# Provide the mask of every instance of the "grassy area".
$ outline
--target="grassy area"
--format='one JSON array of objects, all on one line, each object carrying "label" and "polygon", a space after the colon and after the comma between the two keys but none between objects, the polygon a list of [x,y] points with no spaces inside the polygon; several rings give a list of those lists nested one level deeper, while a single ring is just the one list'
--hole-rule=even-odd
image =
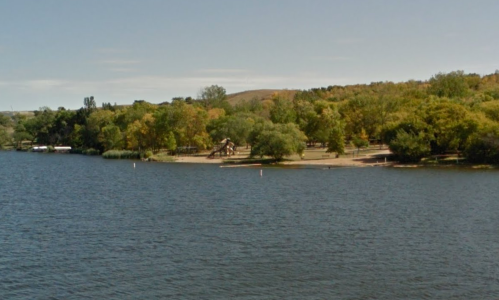
[{"label": "grassy area", "polygon": [[[327,148],[307,148],[304,153],[303,160],[313,160],[330,159],[336,157],[336,153],[326,153]],[[339,158],[345,158],[360,157],[372,154],[380,151],[379,146],[375,145],[368,148],[357,150],[357,148],[349,147],[345,147],[345,154],[339,156]],[[298,154],[285,158],[288,160],[296,161],[297,160],[302,160]],[[387,150],[387,146],[383,146],[381,150]]]},{"label": "grassy area", "polygon": [[429,165],[429,166],[434,165],[451,165],[464,164],[468,164],[465,158],[457,156],[456,154],[451,154],[453,155],[436,155],[424,158],[420,161],[420,164]]},{"label": "grassy area", "polygon": [[124,150],[109,150],[102,154],[102,157],[108,159],[139,159],[140,157],[140,153],[136,151]]},{"label": "grassy area", "polygon": [[163,162],[174,162],[175,160],[174,156],[169,155],[167,152],[160,152],[154,155],[149,158],[150,161]]}]

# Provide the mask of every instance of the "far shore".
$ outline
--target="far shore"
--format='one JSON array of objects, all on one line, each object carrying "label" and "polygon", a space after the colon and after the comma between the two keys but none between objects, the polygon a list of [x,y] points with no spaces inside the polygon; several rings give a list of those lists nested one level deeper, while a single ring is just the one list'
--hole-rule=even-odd
[{"label": "far shore", "polygon": [[[337,159],[334,154],[328,154],[322,149],[305,150],[305,159],[301,159],[296,155],[287,160],[274,164],[284,166],[321,166],[326,168],[347,167],[384,167],[407,168],[451,168],[456,167],[474,169],[498,169],[498,165],[482,164],[456,163],[455,159],[450,159],[445,162],[436,162],[431,158],[425,162],[415,163],[403,163],[388,160],[392,153],[387,149],[377,150],[372,149],[358,153],[355,149],[350,151],[345,155],[342,155]],[[175,163],[219,164],[225,166],[232,166],[234,167],[241,166],[263,165],[260,161],[251,162],[248,158],[248,153],[243,153],[238,155],[234,155],[229,158],[226,157],[209,159],[205,156],[200,155],[196,156],[181,156],[175,158]],[[239,164],[237,160],[243,160]]]},{"label": "far shore", "polygon": [[[312,151],[305,152],[305,159],[291,160],[286,160],[278,164],[282,165],[291,166],[317,165],[329,167],[357,167],[380,166],[390,166],[394,164],[393,162],[385,161],[384,157],[388,156],[392,153],[388,150],[380,150],[364,154],[358,154],[356,153],[349,155],[336,158],[334,154],[326,155],[328,157],[313,159],[307,159],[308,154]],[[228,161],[226,157],[221,158],[219,157],[210,159],[205,156],[179,156],[175,158],[175,163],[191,163],[214,164],[226,164]],[[231,159],[246,159],[248,155],[236,155],[231,156]],[[246,161],[245,164],[251,165],[251,162]],[[323,149],[320,153],[326,153]]]},{"label": "far shore", "polygon": [[[406,168],[451,168],[480,169],[499,169],[499,165],[489,164],[479,164],[467,163],[464,158],[453,155],[447,155],[443,158],[444,155],[436,155],[422,159],[420,163],[403,163],[389,159],[393,159],[391,151],[385,146],[381,149],[372,147],[372,148],[358,150],[354,149],[348,149],[346,153],[338,157],[333,153],[326,153],[324,148],[315,148],[305,150],[305,156],[301,158],[297,155],[286,157],[283,161],[275,162],[269,158],[263,159],[249,159],[249,149],[245,149],[229,157],[225,156],[212,158],[208,158],[209,152],[189,155],[154,157],[144,160],[153,162],[198,164],[217,164],[226,167],[246,167],[266,165],[289,166],[318,166],[334,168],[339,167],[383,167]],[[15,149],[1,149],[0,150],[12,151]]]}]

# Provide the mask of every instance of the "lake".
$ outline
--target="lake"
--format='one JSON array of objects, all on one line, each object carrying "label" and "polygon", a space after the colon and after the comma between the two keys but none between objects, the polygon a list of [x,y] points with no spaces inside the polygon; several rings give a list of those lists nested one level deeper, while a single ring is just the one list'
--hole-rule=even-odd
[{"label": "lake", "polygon": [[361,168],[263,168],[262,178],[259,168],[220,168],[216,165],[151,163],[123,160],[119,161],[78,155],[0,152],[0,299],[499,299],[499,172],[492,170]]}]

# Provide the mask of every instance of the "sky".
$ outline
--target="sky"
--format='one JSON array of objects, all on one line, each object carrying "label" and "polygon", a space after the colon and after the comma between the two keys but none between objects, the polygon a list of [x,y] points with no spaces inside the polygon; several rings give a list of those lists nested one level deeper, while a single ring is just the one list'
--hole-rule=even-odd
[{"label": "sky", "polygon": [[220,85],[230,93],[256,89],[302,89],[383,81],[427,80],[437,73],[462,70],[466,73],[490,74],[499,69],[499,0],[420,0],[416,1],[354,0],[140,0],[0,0],[0,111],[36,110],[42,107],[76,109],[82,107],[84,98],[93,95],[99,107],[101,103],[131,104],[135,100],[145,100],[152,103],[170,102],[173,97],[197,97],[205,86]]}]

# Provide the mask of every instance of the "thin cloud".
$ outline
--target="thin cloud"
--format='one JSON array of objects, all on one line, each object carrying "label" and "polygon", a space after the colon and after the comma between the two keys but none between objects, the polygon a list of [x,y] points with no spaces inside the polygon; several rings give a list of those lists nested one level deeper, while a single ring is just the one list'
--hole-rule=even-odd
[{"label": "thin cloud", "polygon": [[240,76],[190,76],[180,77],[158,76],[136,76],[116,78],[105,80],[90,80],[86,81],[55,79],[41,79],[21,81],[0,81],[0,85],[4,91],[22,90],[24,94],[47,98],[46,97],[72,99],[73,103],[79,103],[76,99],[91,94],[101,97],[104,101],[126,103],[134,99],[145,99],[152,102],[161,102],[167,100],[176,95],[196,95],[200,88],[212,85],[222,86],[230,93],[238,92],[255,89],[307,89],[320,86],[337,85],[343,85],[357,82],[354,78],[329,77],[311,73],[304,73],[291,76],[248,76],[244,73]]},{"label": "thin cloud", "polygon": [[63,86],[66,82],[62,80],[52,79],[42,79],[40,80],[30,80],[25,82],[25,85],[21,81],[20,86],[24,85],[27,89],[42,90],[52,89]]},{"label": "thin cloud", "polygon": [[348,84],[351,80],[347,78],[339,78],[323,77],[319,75],[311,76],[311,73],[298,76],[261,76],[227,77],[223,76],[217,77],[164,77],[148,76],[124,78],[109,80],[103,84],[111,88],[118,87],[126,89],[169,90],[177,88],[182,89],[188,88],[197,89],[201,87],[217,84],[226,88],[236,89],[263,88],[271,87],[282,88],[312,87],[325,83],[338,84]]},{"label": "thin cloud", "polygon": [[200,87],[208,86],[214,84],[235,89],[240,88],[265,88],[270,86],[278,88],[295,88],[299,86],[309,86],[313,87],[322,84],[326,82],[334,84],[347,84],[353,80],[352,78],[334,77],[326,77],[311,73],[304,73],[294,76],[243,76],[239,77],[231,76],[207,77],[202,76],[196,77],[179,77],[145,76],[127,77],[96,81],[85,81],[50,79],[42,79],[22,81],[0,81],[0,85],[7,87],[19,88],[35,90],[43,89],[81,90],[84,95],[87,90],[130,90],[156,90],[160,91],[165,90],[173,91],[178,88],[191,88],[196,90]]}]

